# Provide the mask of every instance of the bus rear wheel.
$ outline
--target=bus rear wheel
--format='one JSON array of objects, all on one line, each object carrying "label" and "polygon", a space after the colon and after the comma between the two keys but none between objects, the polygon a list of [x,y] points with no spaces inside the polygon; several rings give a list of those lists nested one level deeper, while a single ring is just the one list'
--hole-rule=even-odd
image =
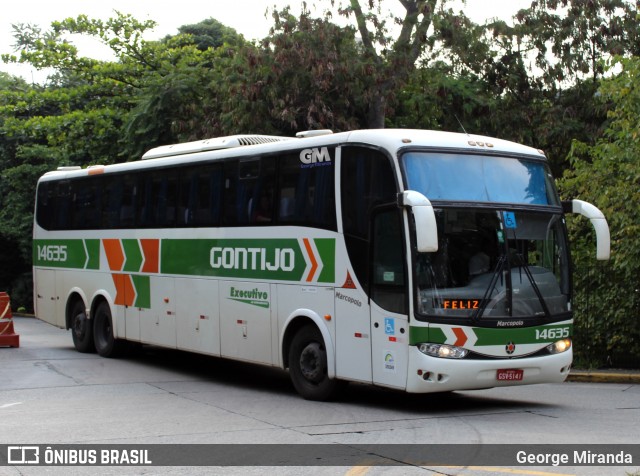
[{"label": "bus rear wheel", "polygon": [[322,401],[335,398],[344,386],[344,382],[329,378],[327,371],[327,359],[325,345],[320,331],[314,325],[308,325],[301,328],[294,336],[289,349],[289,370],[291,379],[295,389],[304,399]]},{"label": "bus rear wheel", "polygon": [[79,300],[73,304],[71,311],[71,320],[70,324],[73,342],[76,350],[82,353],[89,353],[95,351],[94,340],[92,325],[92,321],[87,319],[86,310],[83,302]]},{"label": "bus rear wheel", "polygon": [[122,354],[126,345],[126,341],[115,339],[112,318],[110,308],[106,302],[102,302],[97,307],[93,319],[94,320],[93,331],[95,346],[97,353],[103,357],[116,357]]}]

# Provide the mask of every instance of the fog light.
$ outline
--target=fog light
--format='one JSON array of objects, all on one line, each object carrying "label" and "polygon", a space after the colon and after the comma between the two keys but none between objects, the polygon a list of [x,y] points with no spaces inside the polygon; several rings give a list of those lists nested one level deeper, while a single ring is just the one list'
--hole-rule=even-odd
[{"label": "fog light", "polygon": [[547,350],[552,354],[557,354],[562,353],[570,349],[572,344],[571,339],[562,339],[551,344],[547,346]]},{"label": "fog light", "polygon": [[468,354],[468,350],[460,347],[447,345],[443,344],[433,344],[423,343],[418,345],[418,350],[423,353],[430,356],[442,358],[455,359],[462,359]]}]

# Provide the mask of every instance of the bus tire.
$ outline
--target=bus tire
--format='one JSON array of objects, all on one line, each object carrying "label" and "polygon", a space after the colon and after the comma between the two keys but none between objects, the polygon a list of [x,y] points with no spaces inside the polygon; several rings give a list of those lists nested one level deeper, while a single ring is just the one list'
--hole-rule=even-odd
[{"label": "bus tire", "polygon": [[326,348],[320,331],[313,325],[306,325],[297,331],[289,348],[289,373],[295,389],[304,399],[323,401],[334,398],[344,386],[342,382],[328,377],[327,368]]},{"label": "bus tire", "polygon": [[101,302],[97,307],[93,319],[94,323],[93,328],[94,341],[96,350],[99,355],[103,357],[118,357],[124,352],[126,341],[115,339],[113,329],[112,318],[110,308],[107,302]]},{"label": "bus tire", "polygon": [[92,326],[93,322],[87,318],[86,311],[84,304],[81,300],[76,300],[71,308],[70,321],[70,326],[74,345],[77,351],[83,353],[88,353],[95,352],[94,338]]}]

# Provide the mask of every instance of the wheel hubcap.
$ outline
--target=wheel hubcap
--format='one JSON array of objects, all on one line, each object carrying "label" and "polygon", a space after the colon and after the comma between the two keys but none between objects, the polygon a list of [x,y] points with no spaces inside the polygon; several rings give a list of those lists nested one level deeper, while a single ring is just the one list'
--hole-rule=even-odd
[{"label": "wheel hubcap", "polygon": [[81,314],[76,315],[74,321],[73,329],[77,337],[82,338],[84,335],[86,331],[86,317],[84,313],[79,313]]},{"label": "wheel hubcap", "polygon": [[300,368],[303,376],[309,381],[317,383],[321,381],[324,376],[324,372],[323,363],[325,354],[319,343],[314,342],[307,345],[303,350],[300,357]]}]

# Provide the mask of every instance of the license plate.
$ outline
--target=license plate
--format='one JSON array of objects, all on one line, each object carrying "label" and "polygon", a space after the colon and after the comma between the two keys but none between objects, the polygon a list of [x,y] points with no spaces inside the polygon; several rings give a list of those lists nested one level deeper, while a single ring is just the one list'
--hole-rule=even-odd
[{"label": "license plate", "polygon": [[498,369],[497,372],[497,381],[522,381],[524,372],[522,369]]}]

